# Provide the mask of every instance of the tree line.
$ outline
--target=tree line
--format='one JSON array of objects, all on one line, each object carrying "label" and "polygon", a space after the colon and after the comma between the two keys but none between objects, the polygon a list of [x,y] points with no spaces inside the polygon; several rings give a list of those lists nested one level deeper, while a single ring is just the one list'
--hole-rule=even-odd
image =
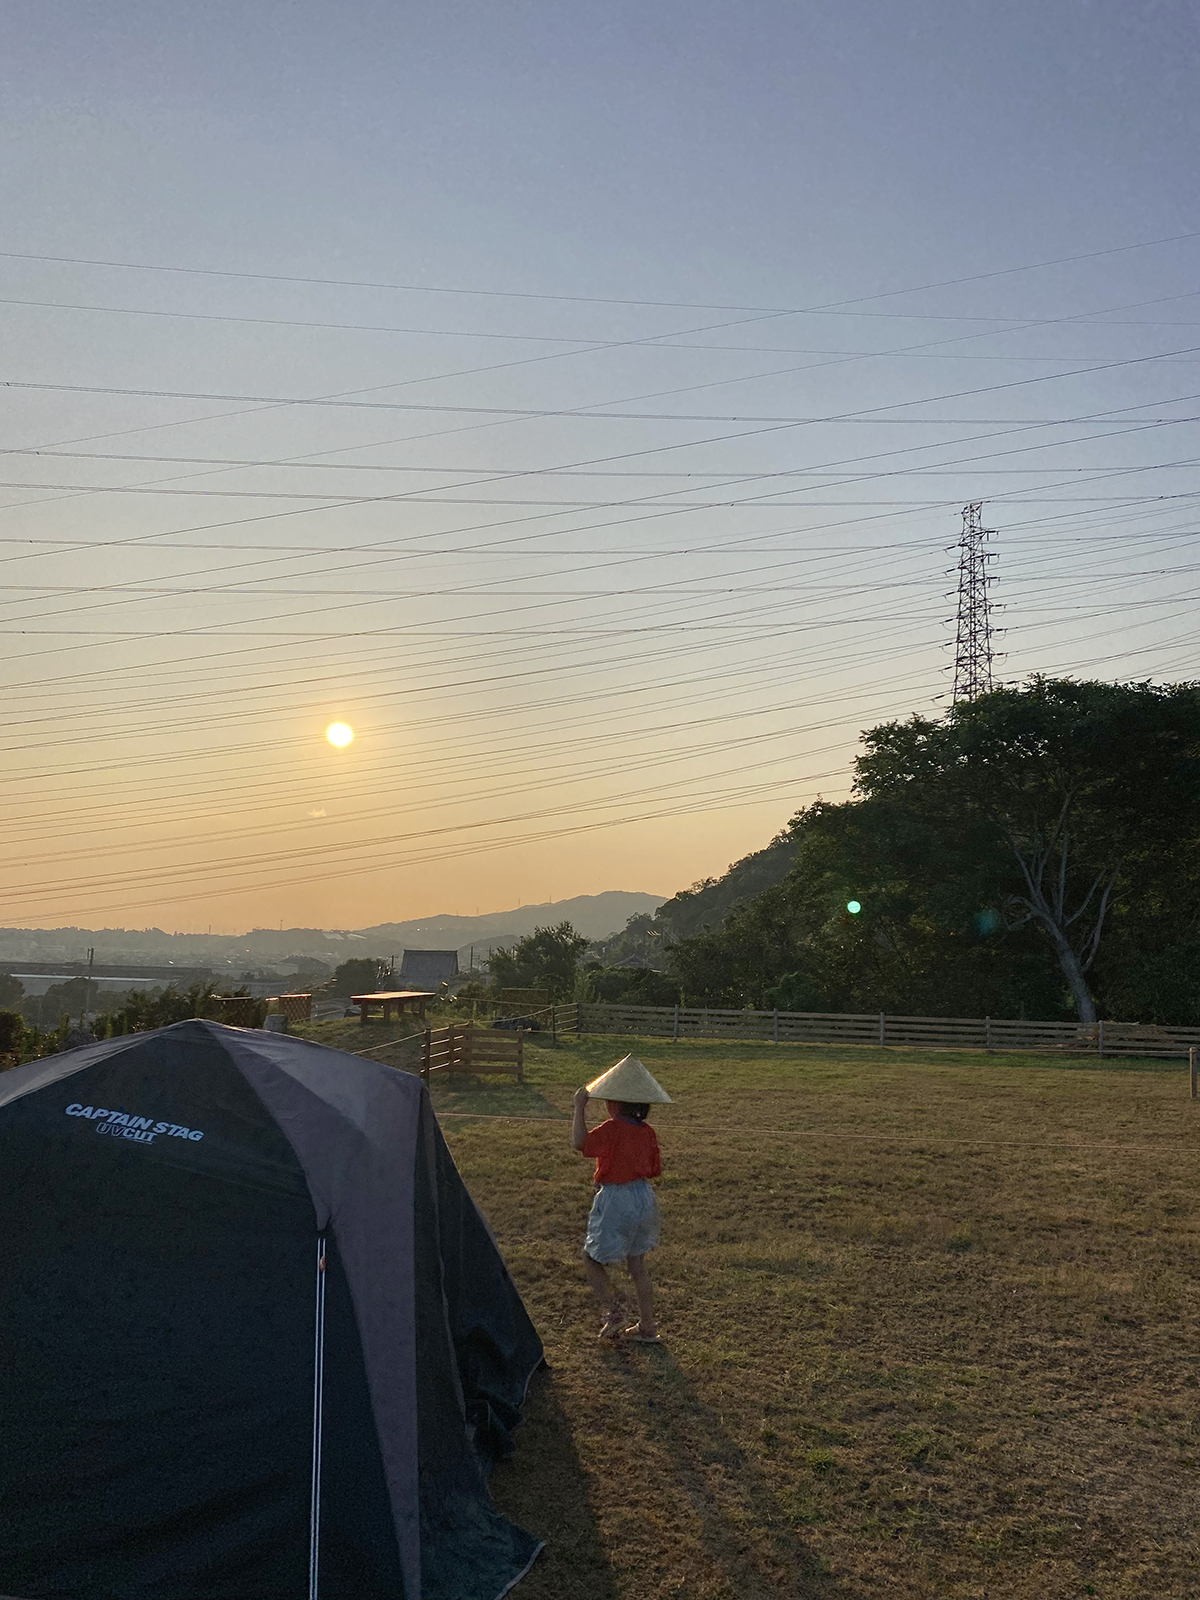
[{"label": "tree line", "polygon": [[790,822],[794,862],[782,881],[733,908],[720,927],[681,942],[669,954],[669,967],[687,992],[711,1003],[786,1005],[790,1008],[1094,1019],[1098,1016],[1181,1024],[1200,1021],[1200,685],[1109,684],[1038,677],[1022,688],[1001,688],[934,719],[916,716],[865,732],[850,801],[810,805]]},{"label": "tree line", "polygon": [[[1112,684],[1040,677],[953,707],[942,717],[889,722],[864,732],[849,801],[816,803],[799,812],[773,846],[661,907],[644,934],[655,970],[605,998],[672,997],[709,1005],[1096,1020],[1096,1016],[1183,1025],[1200,1021],[1200,684]],[[706,927],[672,938],[678,913],[746,877],[751,862],[758,873],[777,865],[776,881],[749,895],[732,894]]]}]

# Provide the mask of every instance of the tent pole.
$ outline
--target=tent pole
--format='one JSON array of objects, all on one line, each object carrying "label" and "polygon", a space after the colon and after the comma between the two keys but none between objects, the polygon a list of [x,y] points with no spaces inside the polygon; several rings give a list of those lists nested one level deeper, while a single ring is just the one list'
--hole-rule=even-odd
[{"label": "tent pole", "polygon": [[326,1248],[325,1235],[321,1234],[317,1237],[315,1306],[312,1475],[310,1521],[309,1600],[318,1600],[319,1577],[320,1504],[322,1443]]}]

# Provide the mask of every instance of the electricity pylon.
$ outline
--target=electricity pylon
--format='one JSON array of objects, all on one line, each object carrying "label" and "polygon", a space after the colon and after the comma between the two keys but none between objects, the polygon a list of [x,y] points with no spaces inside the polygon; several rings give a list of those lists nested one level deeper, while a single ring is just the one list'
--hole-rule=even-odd
[{"label": "electricity pylon", "polygon": [[985,541],[994,536],[995,531],[983,528],[981,522],[982,502],[974,502],[964,506],[962,534],[959,543],[959,577],[953,696],[953,703],[968,702],[993,689],[993,633],[988,587],[994,580],[987,572],[987,563],[996,557],[985,548]]}]

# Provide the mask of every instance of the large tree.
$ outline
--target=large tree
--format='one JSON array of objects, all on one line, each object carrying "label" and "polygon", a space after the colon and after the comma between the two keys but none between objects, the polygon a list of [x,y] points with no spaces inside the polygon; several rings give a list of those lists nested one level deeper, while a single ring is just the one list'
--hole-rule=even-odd
[{"label": "large tree", "polygon": [[1137,914],[1139,898],[1152,897],[1195,849],[1200,827],[1200,685],[1103,684],[1037,678],[1025,689],[1003,688],[955,707],[942,719],[915,718],[875,729],[865,736],[866,753],[856,762],[856,786],[862,798],[922,810],[935,820],[948,848],[961,855],[956,829],[971,833],[983,848],[996,909],[1011,930],[1030,924],[1048,941],[1083,1022],[1097,1020],[1089,978],[1114,907]]},{"label": "large tree", "polygon": [[820,802],[796,816],[792,825],[798,848],[796,864],[786,880],[732,910],[722,928],[681,942],[670,955],[684,992],[711,1005],[777,1005],[782,1009],[1053,1016],[1061,1009],[1061,988],[1028,931],[1001,936],[1001,920],[991,908],[995,858],[979,828],[946,829],[927,811],[882,799],[835,804]]},{"label": "large tree", "polygon": [[573,993],[580,954],[587,949],[589,941],[577,933],[568,921],[552,927],[539,927],[508,950],[494,949],[489,958],[489,969],[492,980],[502,988],[545,989],[556,1002]]},{"label": "large tree", "polygon": [[798,858],[787,880],[733,912],[721,932],[683,942],[672,959],[686,990],[716,1003],[764,1003],[772,986],[793,973],[831,1009],[1051,1015],[1061,1010],[1064,985],[1079,1019],[1095,1022],[1097,990],[1113,1014],[1179,1021],[1200,1018],[1200,685],[1121,685],[1037,678],[1024,688],[1000,689],[935,719],[916,717],[869,730],[856,769],[856,798],[842,804],[817,804],[792,820]]}]

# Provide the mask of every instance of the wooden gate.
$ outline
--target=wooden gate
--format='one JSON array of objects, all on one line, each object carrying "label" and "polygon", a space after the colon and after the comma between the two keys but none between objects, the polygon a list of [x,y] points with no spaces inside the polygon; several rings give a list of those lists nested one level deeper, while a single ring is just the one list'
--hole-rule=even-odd
[{"label": "wooden gate", "polygon": [[523,1080],[523,1033],[480,1028],[472,1024],[452,1024],[444,1028],[424,1030],[421,1064],[421,1074],[427,1083],[432,1072],[452,1072],[511,1075]]}]

